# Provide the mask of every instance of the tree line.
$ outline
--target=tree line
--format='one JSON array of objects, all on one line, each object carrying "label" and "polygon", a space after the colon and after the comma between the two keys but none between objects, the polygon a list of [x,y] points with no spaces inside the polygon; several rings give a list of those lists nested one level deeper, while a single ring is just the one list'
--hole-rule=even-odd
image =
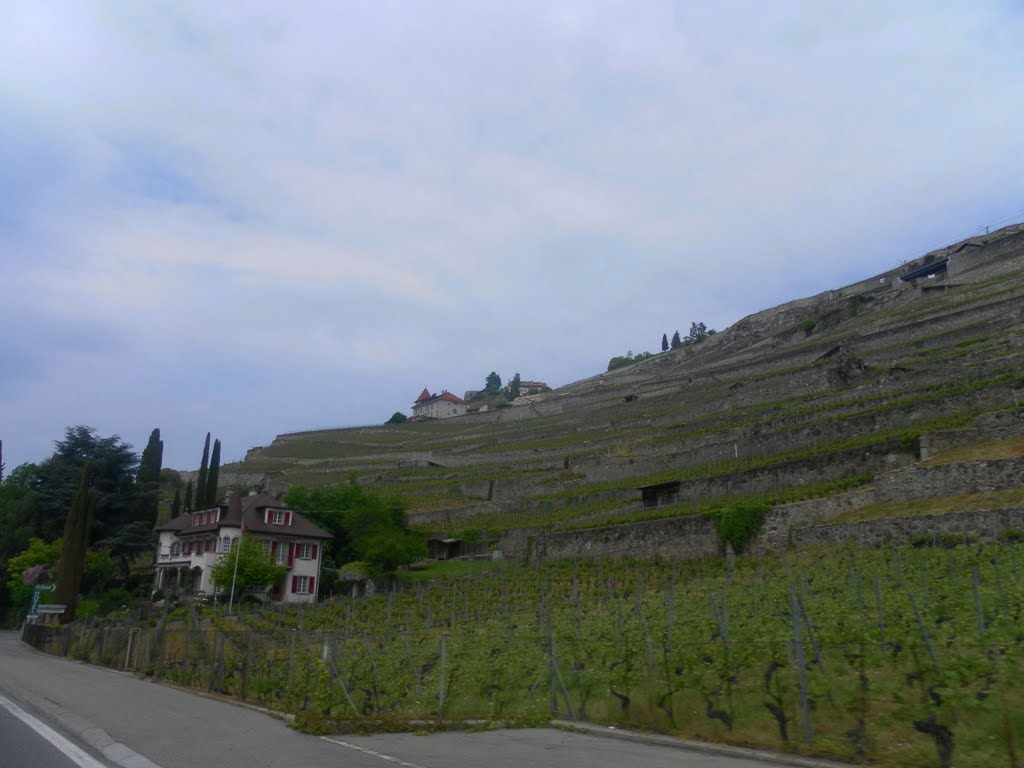
[{"label": "tree line", "polygon": [[[693,322],[687,336],[682,337],[677,329],[669,340],[667,333],[663,333],[661,341],[661,351],[666,352],[670,350],[674,350],[687,345],[700,343],[718,332],[714,329],[708,329],[704,322]],[[645,351],[635,354],[630,350],[625,355],[612,357],[609,361],[607,368],[608,371],[632,365],[643,360],[653,357],[655,353]]]},{"label": "tree line", "polygon": [[[159,429],[154,429],[140,456],[120,436],[102,437],[91,427],[80,425],[67,428],[63,439],[55,442],[54,453],[42,462],[21,464],[0,480],[0,622],[10,625],[25,616],[35,585],[57,582],[53,601],[66,605],[79,616],[106,612],[151,596],[157,526],[180,515],[219,504],[223,497],[220,487],[221,442],[207,433],[195,482],[182,483],[178,472],[162,468],[163,446]],[[363,563],[369,575],[386,573],[425,554],[422,538],[409,531],[405,502],[398,496],[379,496],[360,487],[353,477],[346,486],[330,489],[293,488],[284,500],[335,537],[325,544],[324,561],[328,573],[353,560]],[[233,488],[242,494],[249,488]]]}]

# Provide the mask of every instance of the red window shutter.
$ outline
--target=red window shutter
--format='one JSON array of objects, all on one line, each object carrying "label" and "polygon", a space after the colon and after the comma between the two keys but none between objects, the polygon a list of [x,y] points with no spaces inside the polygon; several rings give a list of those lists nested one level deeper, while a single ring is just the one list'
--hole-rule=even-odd
[{"label": "red window shutter", "polygon": [[285,512],[284,515],[284,523],[287,525],[291,525],[291,512]]},{"label": "red window shutter", "polygon": [[315,588],[314,590],[315,582],[315,577],[309,577],[308,584],[308,590],[309,594],[315,594]]},{"label": "red window shutter", "polygon": [[295,548],[295,544],[290,542],[288,550],[288,559],[287,563],[289,567],[292,567],[294,561],[295,551],[294,553]]},{"label": "red window shutter", "polygon": [[291,590],[293,594],[297,592],[298,578],[298,576],[292,576],[292,585]]},{"label": "red window shutter", "polygon": [[271,553],[276,556],[276,554],[278,546],[278,542],[274,541],[271,545]]},{"label": "red window shutter", "polygon": [[264,513],[265,519],[265,523],[270,524],[272,521],[272,514],[270,510],[266,508]]},{"label": "red window shutter", "polygon": [[315,561],[317,558],[318,550],[318,546],[315,544],[312,545],[311,559]]}]

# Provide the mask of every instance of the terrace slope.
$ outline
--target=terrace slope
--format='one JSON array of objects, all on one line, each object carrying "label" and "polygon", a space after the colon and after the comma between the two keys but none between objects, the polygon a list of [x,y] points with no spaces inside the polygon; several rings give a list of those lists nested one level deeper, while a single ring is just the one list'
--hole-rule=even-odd
[{"label": "terrace slope", "polygon": [[[663,353],[629,367],[596,375],[503,409],[446,420],[279,435],[270,446],[251,449],[243,462],[222,468],[222,483],[266,481],[271,489],[344,482],[352,471],[366,484],[405,495],[412,503],[411,520],[425,530],[456,532],[575,528],[656,516],[691,514],[727,500],[777,503],[819,497],[868,483],[874,475],[919,460],[920,437],[941,434],[945,449],[977,438],[989,418],[1018,407],[1024,396],[1024,225],[1016,225],[938,250],[902,268],[844,287],[756,313],[700,343]],[[640,510],[638,486],[667,480],[682,480],[680,504],[666,510]],[[898,279],[908,269],[949,258],[949,271],[912,283]]]}]

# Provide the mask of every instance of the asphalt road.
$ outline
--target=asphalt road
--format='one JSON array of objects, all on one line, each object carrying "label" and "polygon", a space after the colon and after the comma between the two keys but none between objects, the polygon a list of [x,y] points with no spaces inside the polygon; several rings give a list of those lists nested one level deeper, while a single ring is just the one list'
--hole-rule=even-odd
[{"label": "asphalt road", "polygon": [[[525,766],[557,766],[561,768],[620,768],[634,765],[661,768],[765,768],[779,763],[716,755],[669,746],[623,741],[553,729],[537,729],[429,735],[393,734],[365,737],[341,736],[320,738],[294,732],[282,721],[261,712],[139,679],[133,676],[41,654],[22,644],[15,632],[0,632],[0,694],[47,722],[112,767],[147,768],[191,768],[202,765],[244,768],[279,766],[290,768],[387,768],[398,764],[410,768],[519,768]],[[0,706],[0,768],[70,767],[70,763]]]},{"label": "asphalt road", "polygon": [[[38,733],[28,724],[6,708],[0,702],[0,768],[80,768],[80,764],[65,754],[56,746]],[[31,718],[30,713],[23,713]]]}]

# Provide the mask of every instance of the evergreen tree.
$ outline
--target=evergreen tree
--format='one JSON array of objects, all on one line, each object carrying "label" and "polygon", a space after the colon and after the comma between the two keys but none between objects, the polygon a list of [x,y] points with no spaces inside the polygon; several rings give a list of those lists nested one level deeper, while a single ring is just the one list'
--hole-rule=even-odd
[{"label": "evergreen tree", "polygon": [[138,511],[136,519],[147,522],[152,526],[156,524],[159,499],[160,472],[162,467],[163,442],[160,438],[160,429],[153,430],[149,438],[147,445],[142,454],[136,479],[136,488]]},{"label": "evergreen tree", "polygon": [[182,499],[181,488],[180,484],[175,487],[175,494],[171,504],[170,515],[170,519],[173,519],[181,513]]},{"label": "evergreen tree", "polygon": [[186,487],[186,490],[184,500],[184,512],[192,512],[193,508],[193,497],[194,489],[192,480],[188,480]]},{"label": "evergreen tree", "polygon": [[508,387],[510,400],[513,400],[519,397],[520,393],[520,385],[521,381],[520,374],[516,373],[513,378],[509,383]]},{"label": "evergreen tree", "polygon": [[663,333],[663,336],[661,344],[661,348],[663,352],[669,350],[669,343],[667,335]]},{"label": "evergreen tree", "polygon": [[675,349],[682,346],[682,341],[678,330],[676,330],[673,335],[671,342],[671,349]]},{"label": "evergreen tree", "polygon": [[62,551],[58,565],[57,584],[55,595],[56,602],[68,606],[61,618],[61,623],[67,623],[73,620],[84,568],[94,507],[94,503],[89,484],[89,464],[82,468],[81,480],[65,522]]},{"label": "evergreen tree", "polygon": [[54,454],[37,466],[33,488],[38,493],[36,511],[32,523],[32,534],[48,542],[60,538],[86,463],[90,465],[89,480],[94,506],[92,540],[99,540],[111,535],[119,528],[138,518],[139,507],[135,480],[138,468],[138,456],[117,435],[107,438],[100,438],[93,428],[82,425],[66,428],[64,439],[56,442]]},{"label": "evergreen tree", "polygon": [[484,391],[490,394],[496,394],[500,391],[502,383],[500,377],[496,372],[492,371],[486,378]]},{"label": "evergreen tree", "polygon": [[219,474],[221,455],[221,443],[219,439],[215,439],[213,447],[213,450],[206,482],[206,497],[204,502],[204,506],[213,506],[217,504],[218,498],[218,490]]},{"label": "evergreen tree", "polygon": [[206,499],[207,489],[206,491],[211,436],[208,431],[205,440],[203,452],[195,490],[194,501],[195,508],[200,509],[204,506]]}]

